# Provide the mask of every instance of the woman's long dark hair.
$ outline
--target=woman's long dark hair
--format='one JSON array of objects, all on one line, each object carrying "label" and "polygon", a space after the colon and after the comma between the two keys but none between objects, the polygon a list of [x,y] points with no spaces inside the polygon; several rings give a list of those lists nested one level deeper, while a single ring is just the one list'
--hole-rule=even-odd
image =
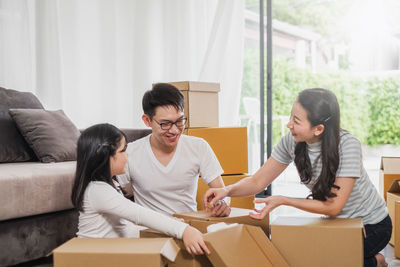
[{"label": "woman's long dark hair", "polygon": [[77,164],[74,184],[72,190],[71,199],[73,204],[78,210],[82,211],[82,205],[84,193],[88,185],[92,181],[102,181],[108,183],[114,187],[111,178],[110,163],[109,158],[115,154],[123,138],[126,140],[126,136],[121,130],[110,124],[98,124],[88,128],[83,132],[78,140],[77,151]]},{"label": "woman's long dark hair", "polygon": [[[312,126],[316,126],[320,124],[324,125],[324,130],[321,136],[321,159],[322,163],[321,172],[312,190],[311,196],[315,199],[324,201],[328,198],[336,197],[335,193],[331,192],[331,188],[340,188],[334,184],[336,178],[336,174],[339,164],[340,121],[340,109],[335,95],[330,90],[319,88],[314,88],[301,91],[298,96],[297,101],[307,112],[307,116]],[[312,169],[306,142],[298,142],[295,147],[295,157],[294,161],[302,182],[307,184],[311,181],[312,175]]]}]

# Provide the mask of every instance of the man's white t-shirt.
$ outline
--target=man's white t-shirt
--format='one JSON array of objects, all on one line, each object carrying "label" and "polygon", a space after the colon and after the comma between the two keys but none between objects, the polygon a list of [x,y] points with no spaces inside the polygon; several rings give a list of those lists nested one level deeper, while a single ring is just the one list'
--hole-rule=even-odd
[{"label": "man's white t-shirt", "polygon": [[197,210],[196,198],[198,178],[200,173],[203,180],[208,184],[224,172],[217,158],[208,143],[201,138],[185,135],[181,135],[175,152],[170,162],[165,166],[158,161],[153,152],[150,145],[150,135],[145,137],[128,144],[127,150],[128,156],[127,173],[118,177],[121,185],[130,179],[132,180],[135,202],[143,206],[162,213],[170,215]]}]

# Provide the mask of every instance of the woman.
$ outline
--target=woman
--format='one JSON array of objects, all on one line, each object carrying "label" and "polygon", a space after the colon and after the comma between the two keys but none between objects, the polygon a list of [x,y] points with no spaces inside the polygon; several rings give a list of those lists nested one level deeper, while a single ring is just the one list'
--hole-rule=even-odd
[{"label": "woman", "polygon": [[310,212],[336,217],[351,218],[362,218],[365,226],[366,234],[364,241],[364,266],[387,266],[383,255],[379,253],[387,244],[391,236],[392,226],[385,203],[371,182],[362,164],[362,155],[360,142],[353,136],[340,128],[340,111],[336,97],[330,90],[316,88],[301,91],[293,105],[290,120],[287,126],[290,131],[275,148],[271,156],[261,168],[251,177],[242,180],[235,184],[222,189],[211,189],[206,192],[203,201],[206,207],[215,205],[217,201],[227,196],[236,197],[252,195],[264,189],[275,180],[289,164],[294,161],[301,180],[312,192],[308,199],[299,199],[276,195],[262,199],[258,199],[256,203],[265,203],[265,207],[257,214],[250,214],[252,218],[261,219],[278,206],[287,205]]}]

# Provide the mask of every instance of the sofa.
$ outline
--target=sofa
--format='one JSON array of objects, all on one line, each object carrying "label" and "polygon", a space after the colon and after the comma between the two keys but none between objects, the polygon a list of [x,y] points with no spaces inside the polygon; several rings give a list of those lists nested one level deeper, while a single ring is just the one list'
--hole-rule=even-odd
[{"label": "sofa", "polygon": [[[0,266],[12,265],[40,258],[49,255],[53,249],[76,235],[78,220],[78,213],[73,207],[70,199],[76,164],[76,140],[79,134],[73,138],[67,138],[71,135],[76,135],[75,130],[71,131],[62,130],[66,123],[71,127],[72,122],[59,123],[61,118],[68,120],[63,112],[51,113],[51,116],[56,115],[55,120],[44,127],[50,127],[35,135],[41,135],[41,140],[28,135],[36,131],[31,129],[26,130],[21,127],[23,123],[35,126],[36,121],[30,117],[21,123],[18,111],[30,115],[36,112],[46,112],[39,100],[32,93],[20,92],[0,87]],[[58,149],[65,147],[70,153],[62,153],[52,157],[48,156],[46,149],[56,146],[49,141],[49,135],[58,137],[66,141],[60,142]],[[122,129],[126,133],[128,143],[147,135],[152,131],[148,129]],[[36,124],[43,124],[42,120]]]}]

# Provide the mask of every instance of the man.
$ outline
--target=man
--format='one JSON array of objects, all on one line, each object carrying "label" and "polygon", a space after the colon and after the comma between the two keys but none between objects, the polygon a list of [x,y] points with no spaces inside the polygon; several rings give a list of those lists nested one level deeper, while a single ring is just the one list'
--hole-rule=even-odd
[{"label": "man", "polygon": [[[172,85],[164,83],[154,84],[152,89],[146,92],[143,97],[142,104],[144,113],[142,117],[145,125],[152,128],[152,134],[129,144],[127,150],[128,156],[127,173],[119,177],[121,184],[131,181],[133,191],[129,185],[122,187],[129,197],[133,192],[135,202],[143,206],[165,214],[172,215],[176,213],[195,211],[197,206],[196,199],[198,177],[200,172],[204,181],[212,188],[225,187],[221,175],[223,171],[213,151],[206,141],[197,137],[182,135],[186,121],[184,114],[184,96],[177,88]],[[219,203],[212,211],[212,216],[228,216],[231,212],[226,200]]]}]

